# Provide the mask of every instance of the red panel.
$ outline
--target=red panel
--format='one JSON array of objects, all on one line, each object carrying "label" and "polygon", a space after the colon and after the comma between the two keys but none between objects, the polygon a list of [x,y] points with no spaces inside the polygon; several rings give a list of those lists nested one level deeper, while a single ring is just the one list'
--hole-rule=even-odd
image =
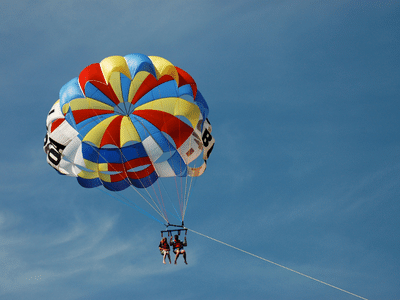
[{"label": "red panel", "polygon": [[111,182],[118,182],[123,180],[127,178],[127,173],[125,172],[121,172],[123,173],[112,175],[110,175],[110,178]]},{"label": "red panel", "polygon": [[117,96],[115,95],[114,90],[113,90],[111,85],[109,85],[94,81],[90,81],[90,83],[91,83],[97,88],[113,102],[114,102],[117,106],[120,102]]},{"label": "red panel", "polygon": [[177,87],[180,87],[187,84],[190,84],[191,87],[193,92],[194,98],[194,99],[196,98],[197,88],[196,82],[194,80],[187,72],[177,67],[175,67],[178,72],[179,76],[179,86]]},{"label": "red panel", "polygon": [[58,119],[54,121],[53,121],[51,125],[51,132],[53,132],[59,125],[65,121],[65,119]]},{"label": "red panel", "polygon": [[139,179],[139,180],[148,176],[154,172],[155,172],[153,165],[150,165],[150,166],[143,170],[136,172],[131,172],[121,171],[123,172],[118,174],[112,175],[110,175],[110,178],[111,182],[117,182],[125,179],[128,177],[132,179]]},{"label": "red panel", "polygon": [[104,146],[104,145],[111,144],[120,147],[120,134],[121,122],[123,118],[123,116],[118,116],[110,123],[105,131],[101,141],[100,148]]},{"label": "red panel", "polygon": [[117,163],[107,163],[108,169],[108,171],[121,172],[123,172],[125,169],[123,164]]},{"label": "red panel", "polygon": [[106,84],[106,82],[99,63],[98,63],[87,66],[85,69],[83,69],[79,76],[79,83],[82,90],[85,95],[85,87],[87,82],[91,83],[95,86],[112,101],[116,104],[119,104],[119,101],[112,88],[111,85]]},{"label": "red panel", "polygon": [[112,110],[108,110],[88,109],[81,109],[83,110],[78,110],[72,111],[76,124],[78,124],[81,122],[86,120],[87,119],[101,115],[106,114],[114,113],[114,111]]},{"label": "red panel", "polygon": [[147,157],[138,158],[125,162],[125,166],[127,170],[141,166],[149,164],[151,164],[150,158],[146,156]]},{"label": "red panel", "polygon": [[[140,158],[134,159],[124,163],[125,164],[117,163],[108,163],[108,169],[109,171],[120,172],[124,172],[136,167],[137,167],[150,164],[151,166],[151,162],[149,158],[150,157],[142,157],[144,158]],[[129,172],[132,173],[136,173],[134,172]]]},{"label": "red panel", "polygon": [[85,91],[85,86],[88,81],[97,81],[106,84],[99,62],[88,66],[84,69],[81,72],[79,76],[79,83],[81,88],[84,93]]},{"label": "red panel", "polygon": [[162,76],[157,82],[157,80],[153,75],[149,74],[143,82],[137,91],[133,99],[132,100],[132,104],[135,104],[142,97],[150,91],[159,85],[168,81],[173,80],[174,80],[172,76],[166,75]]},{"label": "red panel", "polygon": [[153,173],[155,170],[153,166],[154,165],[150,165],[150,166],[143,170],[136,172],[128,172],[128,177],[132,179],[141,179],[146,177]]},{"label": "red panel", "polygon": [[138,110],[133,112],[133,114],[141,117],[145,119],[151,123],[161,131],[166,133],[173,139],[175,143],[178,149],[187,139],[191,135],[193,131],[192,127],[189,126],[174,116],[165,112],[154,110]]}]

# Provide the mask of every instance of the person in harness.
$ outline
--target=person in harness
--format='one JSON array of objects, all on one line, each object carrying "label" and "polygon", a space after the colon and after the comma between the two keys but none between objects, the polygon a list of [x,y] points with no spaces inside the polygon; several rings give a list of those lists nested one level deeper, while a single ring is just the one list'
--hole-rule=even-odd
[{"label": "person in harness", "polygon": [[171,265],[170,250],[170,246],[167,241],[167,239],[165,236],[160,242],[159,247],[160,251],[163,256],[163,263],[166,264],[166,256],[168,256],[169,262]]},{"label": "person in harness", "polygon": [[187,246],[187,244],[186,237],[185,237],[183,242],[179,240],[179,239],[178,235],[175,235],[173,241],[171,235],[170,244],[173,248],[173,250],[176,256],[175,255],[175,259],[174,264],[177,264],[177,260],[180,254],[183,254],[183,256],[185,264],[187,264],[186,257],[186,253],[184,249],[183,248]]}]

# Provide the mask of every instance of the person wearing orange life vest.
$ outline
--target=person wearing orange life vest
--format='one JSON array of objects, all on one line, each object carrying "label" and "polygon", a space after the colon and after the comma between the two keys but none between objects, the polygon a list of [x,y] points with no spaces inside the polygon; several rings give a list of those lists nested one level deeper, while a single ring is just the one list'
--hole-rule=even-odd
[{"label": "person wearing orange life vest", "polygon": [[183,242],[179,240],[179,239],[178,235],[175,235],[173,241],[171,235],[170,244],[173,248],[174,253],[176,254],[174,264],[177,264],[177,260],[180,254],[183,254],[183,256],[185,264],[187,264],[186,257],[186,253],[183,247],[187,246],[187,244],[186,237],[185,237]]},{"label": "person wearing orange life vest", "polygon": [[163,263],[166,264],[166,263],[165,259],[167,255],[168,256],[169,262],[171,265],[170,250],[170,246],[167,241],[167,239],[165,236],[160,242],[159,247],[160,251],[163,256]]}]

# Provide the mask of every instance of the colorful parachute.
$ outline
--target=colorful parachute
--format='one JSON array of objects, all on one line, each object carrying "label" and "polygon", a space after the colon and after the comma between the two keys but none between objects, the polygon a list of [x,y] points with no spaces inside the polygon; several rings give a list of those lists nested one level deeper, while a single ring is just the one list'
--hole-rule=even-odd
[{"label": "colorful parachute", "polygon": [[61,174],[77,177],[80,186],[89,188],[103,185],[108,190],[119,191],[131,186],[138,188],[148,188],[161,177],[198,177],[205,171],[206,163],[214,144],[214,139],[211,134],[211,126],[207,118],[209,110],[206,102],[198,90],[195,82],[189,74],[163,58],[155,56],[146,56],[142,54],[131,54],[126,56],[112,56],[85,68],[78,77],[71,80],[61,88],[59,98],[49,112],[46,123],[47,129],[44,147],[48,163]]}]

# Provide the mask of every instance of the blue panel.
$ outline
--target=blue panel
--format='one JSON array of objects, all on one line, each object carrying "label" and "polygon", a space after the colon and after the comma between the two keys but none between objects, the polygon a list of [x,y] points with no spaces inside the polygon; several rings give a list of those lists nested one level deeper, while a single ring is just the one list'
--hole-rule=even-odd
[{"label": "blue panel", "polygon": [[178,89],[176,81],[171,79],[172,80],[170,80],[159,85],[151,90],[151,91],[153,94],[154,99],[170,97],[178,97]]},{"label": "blue panel", "polygon": [[129,92],[131,81],[128,77],[121,73],[120,74],[120,78],[122,94],[123,96],[124,102],[127,102],[128,100]]},{"label": "blue panel", "polygon": [[145,55],[137,53],[133,54],[131,54],[124,57],[127,63],[129,69],[131,73],[132,79],[137,73],[141,71],[145,71],[151,73],[155,78],[156,76],[156,72],[153,65],[151,60]]},{"label": "blue panel", "polygon": [[83,158],[92,162],[97,163],[98,161],[98,155],[99,157],[98,149],[97,147],[90,145],[84,142],[82,142],[82,150]]},{"label": "blue panel", "polygon": [[153,135],[158,133],[161,131],[151,123],[145,119],[139,116],[135,115],[134,117],[138,120],[136,121],[143,126],[145,131],[149,134],[153,136]]},{"label": "blue panel", "polygon": [[204,121],[206,120],[208,116],[209,110],[208,106],[204,98],[200,92],[201,91],[197,91],[196,97],[194,101],[195,101],[195,103],[199,108],[203,117],[203,121],[201,124],[201,132],[203,129]]},{"label": "blue panel", "polygon": [[147,157],[147,154],[142,144],[140,143],[121,148],[122,149],[114,148],[104,148],[100,149],[92,145],[86,144],[88,143],[82,142],[82,148],[83,158],[96,163],[122,163],[138,158]]},{"label": "blue panel", "polygon": [[105,115],[101,115],[86,119],[87,120],[83,121],[77,125],[76,126],[81,138],[85,137],[88,132],[92,129],[98,124],[104,120],[112,116],[114,116],[114,114],[103,114]]},{"label": "blue panel", "polygon": [[[144,119],[137,117],[139,116],[129,115],[130,119],[131,119],[132,123],[136,129],[142,141],[149,136],[149,133],[142,124]],[[140,118],[140,123],[139,121]]]},{"label": "blue panel", "polygon": [[195,104],[199,107],[200,110],[204,120],[208,117],[209,109],[207,104],[204,98],[200,92],[201,91],[197,91],[196,97],[194,100]]},{"label": "blue panel", "polygon": [[74,128],[78,131],[76,123],[74,118],[72,112],[71,108],[69,108],[65,116],[65,120]]},{"label": "blue panel", "polygon": [[158,145],[159,145],[163,152],[168,152],[176,150],[176,149],[160,131],[159,132],[152,134],[152,136]]},{"label": "blue panel", "polygon": [[97,187],[102,185],[101,180],[99,178],[91,179],[86,179],[79,177],[77,177],[77,180],[80,185],[86,188],[92,188]]},{"label": "blue panel", "polygon": [[189,95],[193,97],[194,95],[193,96],[193,91],[190,85],[191,84],[187,84],[185,85],[180,87],[178,91],[178,95],[180,96],[185,95]]},{"label": "blue panel", "polygon": [[132,160],[138,158],[146,157],[148,155],[147,154],[142,144],[143,143],[138,143],[125,147],[121,148],[122,153],[124,162]]},{"label": "blue panel", "polygon": [[68,103],[72,100],[78,98],[84,98],[84,96],[80,88],[78,80],[78,77],[71,79],[68,83],[67,83],[61,88],[59,93],[60,103],[61,109],[64,105],[64,104]]},{"label": "blue panel", "polygon": [[154,172],[150,174],[150,175],[139,180],[139,179],[129,179],[132,185],[138,188],[146,188],[150,186],[158,179],[158,175]]},{"label": "blue panel", "polygon": [[116,148],[102,148],[100,149],[99,150],[98,163],[123,163],[122,156],[120,149]]},{"label": "blue panel", "polygon": [[130,181],[127,179],[124,180],[116,182],[108,182],[102,181],[104,187],[109,190],[112,191],[120,191],[125,189],[130,186]]},{"label": "blue panel", "polygon": [[173,170],[177,176],[183,176],[183,177],[187,176],[187,167],[185,163],[177,151],[172,157],[167,160]]},{"label": "blue panel", "polygon": [[95,86],[92,83],[88,82],[87,82],[85,86],[85,91],[86,97],[94,99],[106,104],[110,105],[110,106],[114,107],[117,105],[113,102],[105,95]]}]

